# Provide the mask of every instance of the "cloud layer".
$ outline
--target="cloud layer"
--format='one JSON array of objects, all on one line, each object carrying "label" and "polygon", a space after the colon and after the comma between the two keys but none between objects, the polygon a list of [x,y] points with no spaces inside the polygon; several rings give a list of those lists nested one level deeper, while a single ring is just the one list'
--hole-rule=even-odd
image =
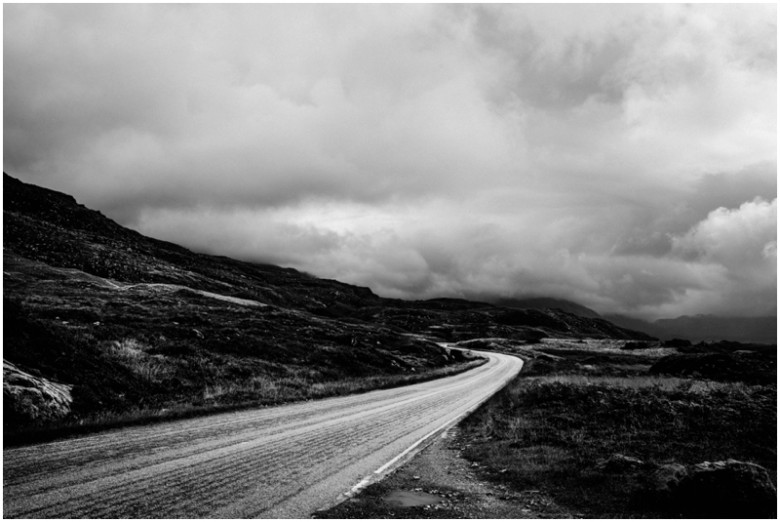
[{"label": "cloud layer", "polygon": [[776,314],[776,7],[772,5],[615,6],[513,5],[8,5],[4,7],[4,170],[23,179],[72,193],[78,199],[143,232],[203,250],[293,266],[319,275],[370,286],[380,294],[405,297],[548,295],[574,299],[603,311],[654,317],[699,313]]}]

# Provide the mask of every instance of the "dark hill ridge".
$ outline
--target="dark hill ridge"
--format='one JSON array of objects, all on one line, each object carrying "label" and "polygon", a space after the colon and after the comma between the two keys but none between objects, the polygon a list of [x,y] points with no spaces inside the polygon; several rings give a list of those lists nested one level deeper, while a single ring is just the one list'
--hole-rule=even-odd
[{"label": "dark hill ridge", "polygon": [[583,317],[592,318],[602,318],[599,313],[591,309],[577,303],[563,299],[540,297],[522,298],[492,300],[493,304],[507,308],[528,309],[544,310],[549,309],[556,309]]},{"label": "dark hill ridge", "polygon": [[[180,246],[140,235],[81,205],[68,195],[31,185],[4,174],[4,357],[21,371],[72,388],[68,418],[78,419],[97,414],[245,402],[270,403],[352,391],[464,363],[463,354],[440,347],[434,340],[456,341],[481,337],[501,337],[522,342],[545,337],[647,338],[644,334],[620,328],[601,318],[582,317],[560,310],[520,310],[461,300],[402,301],[378,297],[369,289],[315,277],[292,269],[196,253]],[[25,413],[6,407],[6,425],[23,422]],[[26,394],[22,377],[21,383],[14,393]]]},{"label": "dark hill ridge", "polygon": [[[117,224],[100,213],[78,204],[71,196],[25,183],[4,174],[4,249],[26,258],[59,267],[76,268],[95,275],[130,282],[186,284],[270,303],[314,308],[326,306],[315,297],[331,301],[334,297],[341,302],[362,302],[378,299],[369,289],[313,277],[295,270],[264,264],[240,262],[226,257],[198,254],[175,244],[147,237]],[[279,289],[296,290],[279,293]]]}]

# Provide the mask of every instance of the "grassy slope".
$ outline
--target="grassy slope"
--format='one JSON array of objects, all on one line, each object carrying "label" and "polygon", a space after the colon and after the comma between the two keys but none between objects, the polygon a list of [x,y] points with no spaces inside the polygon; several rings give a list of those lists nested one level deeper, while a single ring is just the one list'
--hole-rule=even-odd
[{"label": "grassy slope", "polygon": [[433,343],[378,325],[339,321],[310,314],[305,311],[272,306],[247,306],[177,288],[142,285],[121,290],[101,278],[69,270],[66,276],[49,266],[7,256],[4,304],[4,357],[34,374],[59,382],[73,385],[73,413],[62,422],[41,426],[26,421],[6,404],[4,422],[6,444],[18,433],[29,433],[31,428],[111,425],[158,416],[162,411],[168,416],[248,404],[263,405],[349,393],[418,381],[474,366],[462,352],[445,350]]},{"label": "grassy slope", "polygon": [[658,464],[674,462],[688,464],[732,458],[754,462],[768,468],[776,479],[776,384],[747,385],[741,382],[721,382],[648,375],[647,370],[655,359],[640,354],[598,353],[588,350],[569,349],[549,350],[548,354],[561,359],[542,357],[530,361],[523,374],[463,423],[463,434],[472,442],[465,456],[484,465],[488,478],[520,490],[538,489],[550,493],[559,504],[594,518],[649,517],[674,516],[656,504],[643,502],[641,474],[631,470],[620,472],[606,471],[600,465],[613,454],[620,453]]}]

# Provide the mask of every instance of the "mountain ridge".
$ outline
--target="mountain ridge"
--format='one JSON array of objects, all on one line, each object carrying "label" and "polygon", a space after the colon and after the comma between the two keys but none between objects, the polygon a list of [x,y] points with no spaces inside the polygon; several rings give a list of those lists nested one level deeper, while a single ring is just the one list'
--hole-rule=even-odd
[{"label": "mountain ridge", "polygon": [[506,298],[496,299],[484,298],[486,302],[507,308],[543,310],[548,309],[558,309],[584,317],[603,318],[620,327],[643,332],[663,340],[679,338],[694,342],[730,341],[748,343],[775,344],[777,340],[777,316],[740,317],[711,314],[697,314],[657,319],[653,321],[648,321],[622,314],[603,314],[571,300],[545,297],[532,297],[530,298]]}]

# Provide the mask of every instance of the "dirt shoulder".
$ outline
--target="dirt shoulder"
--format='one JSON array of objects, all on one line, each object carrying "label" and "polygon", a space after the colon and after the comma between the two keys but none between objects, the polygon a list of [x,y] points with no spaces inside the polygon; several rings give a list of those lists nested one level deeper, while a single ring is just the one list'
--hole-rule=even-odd
[{"label": "dirt shoulder", "polygon": [[[469,444],[456,426],[437,439],[413,459],[380,482],[371,485],[350,499],[328,510],[317,512],[316,518],[356,519],[411,518],[473,519],[512,518],[538,519],[543,518],[577,518],[583,516],[560,507],[542,491],[532,489],[516,491],[506,486],[489,481],[478,464],[470,462],[461,455]],[[420,493],[434,496],[420,499],[432,503],[415,506],[399,506],[399,496],[408,502],[414,502]]]}]

